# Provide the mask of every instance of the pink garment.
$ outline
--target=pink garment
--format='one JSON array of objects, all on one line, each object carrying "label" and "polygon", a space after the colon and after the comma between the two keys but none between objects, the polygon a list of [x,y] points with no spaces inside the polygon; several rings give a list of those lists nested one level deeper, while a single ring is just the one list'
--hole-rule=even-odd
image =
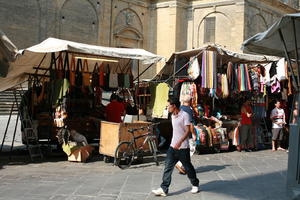
[{"label": "pink garment", "polygon": [[277,79],[272,83],[271,88],[271,93],[275,93],[276,92],[277,93],[281,91],[280,83]]}]

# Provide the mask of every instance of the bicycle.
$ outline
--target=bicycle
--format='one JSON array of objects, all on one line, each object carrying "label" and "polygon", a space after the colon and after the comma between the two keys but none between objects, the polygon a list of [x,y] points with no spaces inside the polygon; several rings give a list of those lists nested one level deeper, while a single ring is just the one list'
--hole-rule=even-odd
[{"label": "bicycle", "polygon": [[[133,135],[133,137],[131,141],[126,141],[120,142],[116,149],[115,153],[115,157],[114,164],[115,165],[122,169],[125,169],[130,167],[134,159],[139,160],[143,160],[144,151],[143,149],[145,144],[148,143],[149,147],[154,159],[154,161],[158,167],[159,163],[157,157],[156,137],[149,128],[156,125],[160,123],[156,123],[148,126],[137,128],[127,130]],[[148,129],[147,133],[138,136],[134,136],[134,132],[145,129],[146,128]],[[138,146],[136,142],[136,140],[144,137],[146,137],[145,138],[142,144]]]}]

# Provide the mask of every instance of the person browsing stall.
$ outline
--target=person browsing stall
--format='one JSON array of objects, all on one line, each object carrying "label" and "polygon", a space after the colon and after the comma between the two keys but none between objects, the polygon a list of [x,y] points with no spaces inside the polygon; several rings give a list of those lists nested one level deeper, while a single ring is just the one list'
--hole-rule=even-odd
[{"label": "person browsing stall", "polygon": [[[281,108],[281,104],[279,100],[278,99],[275,103],[275,107],[271,112],[270,119],[271,117],[272,123],[272,151],[281,150],[285,150],[285,149],[281,147],[281,142],[283,138],[283,125],[287,124],[286,123],[285,118],[285,113],[283,109]],[[278,143],[278,147],[276,150],[276,143]]]},{"label": "person browsing stall", "polygon": [[106,107],[106,120],[110,122],[122,123],[122,119],[121,117],[125,115],[125,109],[124,104],[118,101],[118,96],[114,93],[111,95],[110,102]]},{"label": "person browsing stall", "polygon": [[240,131],[240,141],[241,149],[243,149],[248,152],[252,151],[251,150],[250,147],[251,149],[253,141],[252,134],[252,117],[253,113],[250,105],[250,101],[248,99],[243,105],[241,109],[241,118],[242,116]]},{"label": "person browsing stall", "polygon": [[173,170],[177,162],[180,161],[183,165],[186,171],[188,177],[192,185],[191,193],[195,193],[199,192],[199,181],[196,175],[196,172],[191,162],[189,144],[188,140],[190,132],[190,119],[188,114],[180,109],[180,102],[177,100],[170,100],[168,109],[172,114],[171,118],[172,118],[173,135],[172,137],[171,144],[167,152],[165,163],[165,167],[162,180],[161,187],[156,190],[151,191],[157,196],[167,196],[171,182],[171,178]]}]

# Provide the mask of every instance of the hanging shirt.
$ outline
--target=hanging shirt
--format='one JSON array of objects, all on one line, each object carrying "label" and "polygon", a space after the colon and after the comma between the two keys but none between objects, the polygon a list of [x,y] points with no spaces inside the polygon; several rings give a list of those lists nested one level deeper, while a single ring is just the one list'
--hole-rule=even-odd
[{"label": "hanging shirt", "polygon": [[265,70],[264,83],[265,84],[269,86],[270,84],[270,71],[272,64],[273,63],[270,63],[264,67]]},{"label": "hanging shirt", "polygon": [[[276,122],[284,122],[284,118],[285,114],[283,109],[279,108],[277,108],[275,107],[271,112],[270,118]],[[284,125],[275,124],[277,123],[272,123],[272,128],[282,128],[283,126]]]},{"label": "hanging shirt", "polygon": [[164,83],[161,83],[157,85],[155,89],[155,98],[153,108],[153,113],[152,115],[153,117],[162,118],[164,117],[164,111],[166,108],[168,104],[169,91],[169,87],[168,84]]},{"label": "hanging shirt", "polygon": [[191,57],[192,61],[191,63],[190,63],[187,71],[189,76],[192,80],[194,80],[198,78],[200,74],[200,67],[198,61],[198,59],[193,57],[192,59]]},{"label": "hanging shirt", "polygon": [[285,63],[285,59],[283,58],[281,59],[277,62],[276,68],[277,76],[277,77],[279,81],[284,80],[288,79],[287,78],[287,70],[286,66],[287,67]]}]

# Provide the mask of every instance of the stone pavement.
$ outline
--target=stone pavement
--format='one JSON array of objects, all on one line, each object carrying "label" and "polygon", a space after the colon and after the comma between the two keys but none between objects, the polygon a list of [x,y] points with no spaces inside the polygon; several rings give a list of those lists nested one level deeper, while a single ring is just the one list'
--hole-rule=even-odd
[{"label": "stone pavement", "polygon": [[[199,155],[193,155],[192,160],[197,172],[197,175],[200,180],[201,193],[191,194],[190,191],[191,187],[186,176],[178,174],[177,170],[174,170],[172,182],[168,197],[156,197],[151,193],[151,189],[155,189],[160,186],[163,169],[163,158],[164,154],[160,155],[162,160],[161,165],[157,167],[150,158],[143,164],[138,165],[134,165],[128,169],[122,170],[114,166],[110,163],[105,163],[97,157],[88,163],[73,163],[65,161],[65,157],[47,160],[41,163],[5,162],[3,156],[0,168],[0,199],[11,200],[9,199],[37,200],[49,199],[58,200],[64,199],[69,200],[112,200],[116,199],[125,200],[161,199],[216,200],[254,199],[259,200],[269,199],[276,200],[283,200],[288,199],[286,195],[286,188],[287,152],[272,152],[269,150],[247,153],[232,152],[226,153]],[[13,162],[19,159],[13,157]]]}]

